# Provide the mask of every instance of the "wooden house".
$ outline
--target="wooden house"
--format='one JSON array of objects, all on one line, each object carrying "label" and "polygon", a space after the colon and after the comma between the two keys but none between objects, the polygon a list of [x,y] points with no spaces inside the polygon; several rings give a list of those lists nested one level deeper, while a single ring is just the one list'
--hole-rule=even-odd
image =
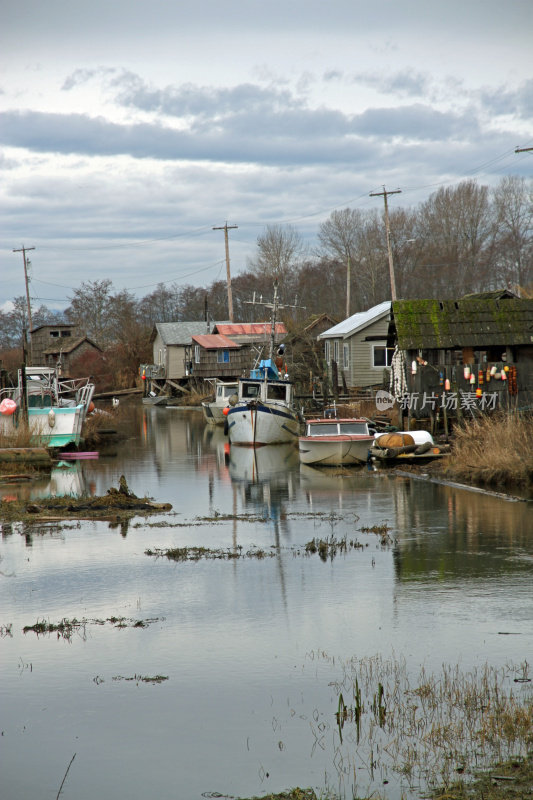
[{"label": "wooden house", "polygon": [[391,304],[389,300],[366,311],[357,313],[319,334],[317,339],[324,343],[324,356],[329,377],[334,387],[341,387],[345,389],[359,388],[382,385],[384,377],[384,370],[389,368],[393,350],[387,345]]},{"label": "wooden house", "polygon": [[389,336],[389,347],[397,347],[393,369],[395,395],[399,401],[403,394],[409,415],[417,417],[430,416],[445,408],[454,417],[454,412],[474,414],[479,410],[501,408],[531,408],[533,401],[533,300],[523,300],[505,290],[462,297],[457,300],[401,300],[393,302]]},{"label": "wooden house", "polygon": [[32,365],[37,366],[49,366],[50,362],[44,353],[52,349],[62,350],[63,346],[69,345],[72,340],[80,338],[81,332],[79,328],[76,324],[68,323],[61,323],[53,325],[42,325],[31,330],[31,357]]},{"label": "wooden house", "polygon": [[73,324],[61,324],[57,325],[44,325],[32,330],[32,366],[54,366],[60,362],[62,375],[68,375],[73,362],[90,353],[102,353],[102,348],[86,336],[81,334],[79,327]]},{"label": "wooden house", "polygon": [[191,322],[178,322],[156,323],[152,332],[151,339],[153,351],[153,361],[151,373],[154,377],[176,381],[182,380],[190,375],[191,366],[190,359],[186,355],[186,348],[190,348],[193,335],[205,334],[211,332],[212,325],[204,321],[195,321]]},{"label": "wooden house", "polygon": [[187,348],[188,358],[191,365],[191,374],[193,378],[203,380],[216,378],[226,381],[235,380],[247,372],[251,366],[251,349],[249,344],[238,343],[223,334],[201,334],[193,336],[191,345]]}]

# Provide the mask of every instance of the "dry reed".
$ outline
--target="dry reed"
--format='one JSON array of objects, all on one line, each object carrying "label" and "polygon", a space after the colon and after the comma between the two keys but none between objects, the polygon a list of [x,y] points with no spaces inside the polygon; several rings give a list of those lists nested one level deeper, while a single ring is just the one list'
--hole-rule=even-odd
[{"label": "dry reed", "polygon": [[527,486],[533,482],[533,417],[514,413],[503,413],[492,416],[487,416],[470,420],[455,429],[452,452],[447,463],[447,471],[456,477],[468,481],[490,485],[514,485]]}]

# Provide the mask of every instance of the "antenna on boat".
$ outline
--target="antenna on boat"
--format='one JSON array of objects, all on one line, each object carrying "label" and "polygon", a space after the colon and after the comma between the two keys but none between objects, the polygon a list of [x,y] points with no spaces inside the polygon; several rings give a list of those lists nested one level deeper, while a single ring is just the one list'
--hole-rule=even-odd
[{"label": "antenna on boat", "polygon": [[277,314],[279,309],[288,308],[300,308],[305,309],[305,306],[292,305],[288,304],[280,304],[278,300],[278,280],[277,277],[274,281],[274,295],[273,302],[262,302],[262,294],[260,300],[256,301],[254,292],[252,301],[244,301],[245,303],[263,305],[268,308],[272,309],[271,318],[270,345],[269,357],[272,361],[274,355],[275,339],[275,331],[277,319]]}]

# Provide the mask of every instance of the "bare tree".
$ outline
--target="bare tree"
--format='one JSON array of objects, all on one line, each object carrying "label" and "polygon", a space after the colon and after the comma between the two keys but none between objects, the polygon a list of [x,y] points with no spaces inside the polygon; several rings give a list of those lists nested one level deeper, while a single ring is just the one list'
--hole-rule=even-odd
[{"label": "bare tree", "polygon": [[425,233],[426,238],[425,257],[428,264],[427,286],[432,288],[434,293],[444,296],[452,296],[485,289],[490,282],[490,260],[493,229],[493,219],[490,206],[487,187],[479,187],[475,181],[465,181],[453,188],[439,189],[420,207],[418,225]]},{"label": "bare tree", "polygon": [[157,322],[170,322],[179,320],[180,308],[180,295],[178,286],[175,283],[168,287],[163,283],[159,283],[154,291],[142,299],[140,303],[140,312],[143,316],[147,325],[151,327]]},{"label": "bare tree", "polygon": [[256,258],[248,261],[248,267],[251,271],[268,277],[272,283],[277,278],[281,290],[284,288],[289,278],[290,273],[296,268],[299,261],[304,255],[304,245],[301,236],[292,226],[268,225],[264,233],[259,236],[257,240],[258,253]]},{"label": "bare tree", "polygon": [[75,290],[69,307],[65,312],[66,317],[71,321],[79,325],[86,335],[95,340],[99,345],[104,346],[110,342],[112,337],[110,316],[112,281],[108,279],[83,282],[80,288]]},{"label": "bare tree", "polygon": [[350,316],[352,304],[351,298],[352,294],[352,283],[353,267],[356,262],[360,260],[361,236],[364,225],[364,218],[361,211],[346,208],[342,210],[335,210],[325,222],[321,224],[318,234],[318,238],[324,254],[339,261],[345,265],[346,275],[345,295],[346,299],[346,316]]},{"label": "bare tree", "polygon": [[496,235],[496,258],[498,274],[508,287],[524,287],[533,282],[533,186],[527,186],[525,179],[515,176],[508,176],[503,178],[493,192],[497,230]]}]

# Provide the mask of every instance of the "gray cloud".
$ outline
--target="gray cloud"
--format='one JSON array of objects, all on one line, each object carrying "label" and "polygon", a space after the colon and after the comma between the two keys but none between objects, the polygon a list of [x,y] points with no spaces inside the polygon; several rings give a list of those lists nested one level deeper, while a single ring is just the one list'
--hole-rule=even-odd
[{"label": "gray cloud", "polygon": [[371,73],[370,72],[358,73],[352,77],[352,81],[375,89],[381,93],[388,95],[394,95],[398,97],[427,97],[430,93],[432,79],[425,73],[411,69],[408,70],[401,70],[391,74],[387,74],[375,72]]}]

